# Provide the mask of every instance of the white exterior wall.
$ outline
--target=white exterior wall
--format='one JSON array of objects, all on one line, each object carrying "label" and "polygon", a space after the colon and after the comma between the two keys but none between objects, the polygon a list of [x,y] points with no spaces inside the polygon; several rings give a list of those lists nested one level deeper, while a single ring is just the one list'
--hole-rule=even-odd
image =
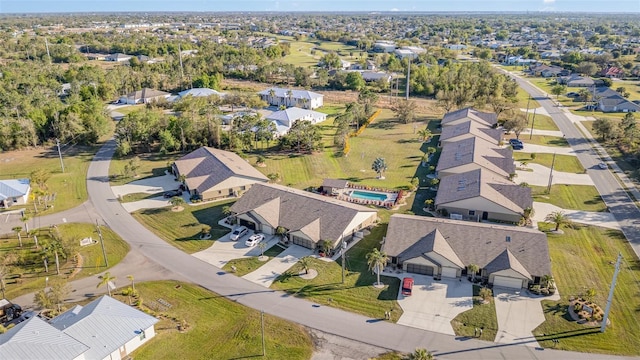
[{"label": "white exterior wall", "polygon": [[515,222],[519,221],[522,215],[520,213],[512,211],[486,199],[478,196],[478,197],[438,205],[438,208],[445,208],[450,212],[460,213],[465,217],[469,217],[468,210],[475,210],[476,214],[474,216],[475,218],[482,217],[482,212],[488,212],[488,218],[491,219],[501,220]]},{"label": "white exterior wall", "polygon": [[[142,345],[151,339],[155,336],[155,330],[153,324],[152,326],[144,330],[145,334],[145,338],[141,340],[140,335],[136,334],[133,338],[123,345],[125,354],[129,355]],[[120,353],[121,355],[120,347],[114,351],[108,356],[102,360],[120,360],[121,358]]]},{"label": "white exterior wall", "polygon": [[489,277],[488,281],[493,284],[496,276],[501,276],[505,277],[521,279],[522,285],[521,283],[521,287],[525,287],[529,280],[523,277],[524,276],[515,271],[511,269],[507,269],[501,271],[495,272],[489,275]]}]

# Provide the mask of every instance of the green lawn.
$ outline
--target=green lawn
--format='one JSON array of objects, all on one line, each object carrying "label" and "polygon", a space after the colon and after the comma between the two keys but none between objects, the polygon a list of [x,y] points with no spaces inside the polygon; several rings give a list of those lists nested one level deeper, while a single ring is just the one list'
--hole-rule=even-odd
[{"label": "green lawn", "polygon": [[[560,155],[556,154],[555,158],[554,171],[576,173],[582,174],[586,171],[579,161],[576,156],[566,155]],[[553,161],[553,154],[545,153],[536,153],[535,159],[531,159],[531,153],[515,152],[514,157],[515,162],[519,167],[521,162],[534,163],[542,165],[550,168]]]},{"label": "green lawn", "polygon": [[537,186],[531,186],[534,201],[549,203],[560,207],[564,209],[579,210],[598,212],[606,211],[607,207],[600,196],[595,186],[585,185],[573,185],[557,184],[551,186],[551,192],[548,194],[545,193],[547,187]]},{"label": "green lawn", "polygon": [[520,140],[522,140],[524,144],[526,151],[526,145],[531,144],[556,147],[569,147],[568,143],[565,138],[560,137],[541,135],[535,135],[531,136],[527,134],[522,133],[520,136]]},{"label": "green lawn", "polygon": [[[277,245],[275,245],[270,248],[264,251],[264,256],[268,257],[269,260],[261,261],[256,257],[233,259],[224,265],[222,269],[239,277],[241,277],[247,274],[256,270],[263,265],[281,253],[284,249]],[[235,271],[232,269],[235,265]]]},{"label": "green lawn", "polygon": [[[596,134],[593,130],[593,121],[583,121],[582,123],[585,127],[591,134],[605,149],[607,153],[626,174],[629,175],[638,168],[628,161],[627,160],[625,155],[619,149],[614,142],[602,142],[601,137]],[[620,120],[616,118],[615,122],[617,123]]]},{"label": "green lawn", "polygon": [[[261,317],[260,312],[241,305],[195,285],[171,281],[136,283],[136,288],[139,292],[146,309],[150,302],[160,298],[172,305],[170,309],[162,310],[165,315],[155,327],[157,336],[132,354],[137,359],[244,359],[256,357],[268,359],[310,359],[313,349],[312,340],[308,332],[301,326],[267,314],[264,315],[264,328],[266,356],[262,357]],[[179,322],[186,321],[188,328],[183,333],[176,331],[176,323],[170,318],[176,318]],[[121,297],[121,301],[127,302],[126,297]]]},{"label": "green lawn", "polygon": [[[49,272],[46,274],[42,258],[42,249],[47,246],[51,239],[49,228],[35,230],[39,246],[36,250],[33,236],[28,237],[23,233],[22,239],[23,247],[20,249],[17,237],[13,238],[0,240],[0,258],[12,253],[17,255],[22,266],[10,264],[6,284],[6,297],[11,298],[40,290],[45,287],[45,278],[49,277],[52,279],[56,277],[72,280],[94,275],[106,270],[102,249],[98,242],[84,247],[79,246],[80,240],[89,237],[97,241],[99,237],[94,224],[78,223],[59,224],[57,228],[65,248],[71,249],[66,252],[72,254],[78,251],[82,258],[82,263],[77,265],[81,267],[78,272],[74,272],[76,265],[72,255],[65,257],[59,254],[60,270],[60,275],[56,275],[55,257],[52,253],[48,255],[49,261]],[[113,267],[121,261],[129,251],[129,246],[117,235],[107,228],[101,226],[109,267]]]},{"label": "green lawn", "polygon": [[[530,111],[529,118],[530,124],[533,124],[533,129],[544,130],[559,131],[559,129],[551,117],[546,115],[536,114],[535,119],[531,110]],[[520,135],[524,137],[527,134]]]},{"label": "green lawn", "polygon": [[145,193],[133,193],[122,195],[119,199],[119,201],[123,203],[130,202],[134,202],[138,201],[152,198],[160,196],[162,196],[162,192],[158,193],[151,194]]},{"label": "green lawn", "polygon": [[326,305],[346,310],[376,319],[383,319],[385,310],[392,309],[392,321],[397,321],[403,312],[396,300],[399,288],[400,280],[394,277],[381,276],[381,280],[386,286],[382,289],[377,289],[372,286],[377,277],[368,270],[365,257],[374,247],[378,247],[387,228],[384,224],[373,228],[372,232],[346,253],[346,261],[347,273],[344,284],[341,283],[341,267],[340,262],[328,262],[316,259],[311,259],[311,268],[317,270],[318,276],[311,280],[304,280],[296,275],[303,269],[299,264],[294,265],[287,273],[292,275],[283,274],[272,284],[271,288],[283,291],[319,304]]},{"label": "green lawn", "polygon": [[530,110],[534,108],[536,108],[540,106],[538,102],[532,98],[530,98],[530,95],[525,91],[522,88],[518,87],[517,94],[517,100],[518,100],[515,106],[518,108],[522,108],[526,109],[528,104]]},{"label": "green lawn", "polygon": [[497,315],[493,296],[488,304],[483,304],[479,294],[481,287],[477,285],[473,285],[473,308],[461,313],[452,320],[451,324],[457,336],[474,337],[474,332],[476,328],[482,328],[483,332],[479,339],[494,342],[498,329]]},{"label": "green lawn", "polygon": [[[553,273],[561,298],[559,302],[543,301],[546,321],[533,331],[541,345],[545,347],[553,347],[552,339],[559,338],[559,344],[555,347],[563,350],[628,355],[640,355],[640,323],[637,318],[640,307],[640,262],[621,232],[597,227],[580,226],[574,229],[564,229],[564,235],[549,233],[549,248]],[[578,297],[591,287],[596,290],[595,302],[604,308],[614,270],[613,264],[619,252],[623,254],[623,261],[616,286],[610,316],[611,324],[603,334],[597,329],[586,327],[570,320],[566,307],[571,296]],[[549,229],[551,224],[542,224],[541,229]]]},{"label": "green lawn", "polygon": [[139,167],[136,171],[137,178],[132,174],[128,177],[125,176],[124,170],[125,166],[129,163],[133,156],[129,156],[122,158],[114,157],[111,162],[109,170],[110,182],[112,186],[125,184],[135,180],[137,180],[148,177],[152,177],[165,175],[165,171],[168,170],[168,166],[176,159],[184,154],[178,153],[164,154],[156,153],[146,153],[138,155],[139,159],[138,163]]},{"label": "green lawn", "polygon": [[[36,169],[45,169],[52,175],[46,183],[48,194],[55,194],[55,201],[48,203],[54,207],[44,210],[44,202],[36,203],[38,208],[37,215],[44,215],[69,209],[77,206],[87,200],[86,181],[86,175],[89,164],[98,147],[85,147],[77,146],[67,149],[63,154],[63,160],[66,172],[62,172],[56,147],[48,146],[44,149],[36,149],[4,152],[0,153],[1,172],[0,179],[30,178],[30,173]],[[33,196],[31,196],[26,207],[28,215],[33,216],[35,210]],[[32,184],[32,188],[38,186]],[[20,207],[16,206],[14,210]]]},{"label": "green lawn", "polygon": [[[138,221],[161,238],[183,251],[190,253],[194,253],[205,249],[211,246],[215,240],[229,232],[229,229],[218,225],[218,221],[225,217],[222,213],[224,206],[230,205],[235,200],[227,200],[225,201],[195,206],[188,205],[184,205],[184,210],[177,212],[172,211],[170,207],[140,210],[132,214]],[[199,237],[204,224],[211,226],[211,238],[206,240],[201,240]]]}]

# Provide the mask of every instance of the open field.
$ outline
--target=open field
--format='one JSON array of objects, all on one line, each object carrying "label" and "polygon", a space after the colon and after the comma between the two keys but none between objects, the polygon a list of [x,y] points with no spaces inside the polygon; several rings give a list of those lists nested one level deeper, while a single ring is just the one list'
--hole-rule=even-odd
[{"label": "open field", "polygon": [[148,177],[160,176],[164,175],[171,163],[184,154],[176,153],[165,154],[155,153],[145,153],[138,155],[139,161],[136,163],[140,166],[136,171],[135,176],[132,174],[126,178],[124,170],[125,167],[135,156],[129,156],[122,158],[114,157],[111,161],[109,170],[110,182],[112,186],[122,185],[133,181]]},{"label": "open field", "polygon": [[556,184],[551,186],[551,192],[546,194],[546,187],[540,186],[532,186],[533,201],[549,203],[565,209],[590,211],[595,212],[599,212],[606,211],[607,207],[600,196],[595,186],[585,185],[574,185]]},{"label": "open field", "polygon": [[[179,249],[188,253],[194,253],[205,249],[211,246],[215,240],[226,234],[230,230],[217,224],[217,222],[226,216],[222,214],[224,207],[230,205],[235,200],[227,200],[219,202],[195,206],[185,205],[183,211],[177,212],[173,212],[170,207],[140,210],[132,214],[138,221],[161,238]],[[199,238],[203,225],[207,225],[211,226],[211,238],[204,240]]]},{"label": "open field", "polygon": [[[241,305],[194,285],[169,281],[136,284],[136,288],[145,304],[149,301],[161,298],[173,306],[161,312],[166,315],[155,325],[157,336],[134,353],[135,359],[243,359],[257,357],[268,359],[310,359],[313,349],[312,340],[307,331],[301,326],[267,314],[264,315],[264,328],[266,351],[266,356],[262,357],[261,318],[260,312]],[[177,331],[176,323],[170,318],[175,318],[180,322],[185,321],[188,326],[186,331],[182,332]],[[126,303],[126,296],[119,299]]]},{"label": "open field", "polygon": [[366,254],[372,251],[373,247],[379,247],[380,241],[386,232],[386,225],[382,224],[372,229],[372,232],[346,253],[346,266],[347,270],[344,284],[342,284],[340,259],[336,262],[327,262],[322,260],[312,259],[310,268],[317,270],[318,276],[311,280],[304,280],[296,275],[303,270],[299,263],[293,266],[287,273],[282,275],[273,283],[271,287],[319,304],[335,307],[364,315],[376,319],[383,319],[385,309],[392,309],[392,321],[397,321],[403,312],[396,300],[400,284],[400,280],[396,278],[381,276],[381,280],[386,286],[380,290],[372,286],[377,277],[369,271],[366,261]]},{"label": "open field", "polygon": [[[55,201],[49,203],[54,207],[44,210],[44,201],[38,206],[38,215],[48,214],[69,209],[79,205],[87,200],[86,181],[86,173],[90,162],[99,147],[83,147],[79,146],[69,147],[62,154],[66,172],[61,171],[60,160],[55,146],[49,146],[42,148],[4,152],[0,152],[0,178],[5,179],[30,178],[30,174],[36,169],[45,169],[52,175],[46,183],[48,194],[56,194]],[[25,207],[29,215],[33,216],[34,210],[34,199],[30,196],[27,206],[16,206],[11,209]],[[32,190],[38,185],[32,184]]]},{"label": "open field", "polygon": [[[43,249],[49,247],[52,239],[49,229],[37,229],[35,233],[38,240],[38,249],[33,236],[22,235],[22,248],[19,247],[18,237],[0,240],[0,257],[16,255],[21,266],[9,266],[9,274],[6,279],[6,298],[13,298],[25,294],[38,291],[44,288],[47,276],[53,281],[57,277],[64,279],[75,280],[96,274],[106,270],[102,249],[98,241],[99,237],[94,224],[69,223],[58,225],[57,229],[64,247],[69,255],[59,254],[60,270],[60,275],[56,275],[55,255],[51,252],[47,253],[49,272],[45,272],[43,260]],[[121,261],[129,251],[129,246],[117,235],[108,228],[101,227],[109,266],[113,267]],[[79,241],[90,236],[96,242],[90,245],[81,247]],[[77,252],[81,255],[80,262],[75,261],[72,254]],[[76,266],[80,267],[75,271]]]},{"label": "open field", "polygon": [[479,339],[487,341],[494,341],[498,330],[498,323],[494,300],[492,296],[489,303],[483,304],[479,294],[481,287],[477,285],[473,285],[473,308],[462,313],[452,320],[451,324],[457,336],[473,337],[475,328],[483,328],[483,332]]},{"label": "open field", "polygon": [[[555,347],[565,350],[626,355],[636,355],[640,353],[640,323],[637,319],[640,306],[640,281],[640,262],[621,232],[612,230],[586,226],[578,226],[573,229],[564,228],[564,234],[549,234],[549,249],[552,262],[552,270],[561,299],[559,302],[543,301],[543,305],[546,321],[533,331],[541,345],[545,347],[554,347],[552,339],[560,339]],[[595,303],[604,309],[614,270],[614,265],[618,252],[622,253],[623,259],[615,290],[610,316],[611,324],[604,333],[599,333],[599,326],[595,328],[578,324],[571,320],[567,312],[567,307],[570,297],[577,297],[584,294],[586,290],[592,288],[596,290]],[[551,228],[552,224],[541,224],[542,230]]]},{"label": "open field", "polygon": [[[586,172],[584,168],[579,161],[576,156],[556,154],[555,159],[554,170],[561,172],[577,173],[581,174]],[[514,159],[519,167],[521,162],[534,163],[542,165],[551,168],[553,160],[553,154],[545,153],[536,153],[535,159],[532,159],[530,153],[518,152],[514,152]]]}]

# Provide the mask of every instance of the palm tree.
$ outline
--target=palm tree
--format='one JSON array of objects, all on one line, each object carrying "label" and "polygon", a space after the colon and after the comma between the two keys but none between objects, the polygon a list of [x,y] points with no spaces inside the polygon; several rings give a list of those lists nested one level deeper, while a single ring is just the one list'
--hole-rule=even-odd
[{"label": "palm tree", "polygon": [[178,196],[173,196],[169,201],[170,204],[175,208],[176,208],[184,204],[185,204],[185,200],[182,197]]},{"label": "palm tree", "polygon": [[187,179],[186,175],[182,174],[180,174],[178,178],[178,179],[181,183],[185,183],[186,179]]},{"label": "palm tree", "polygon": [[19,244],[22,249],[21,233],[22,229],[22,227],[18,226],[12,228],[13,231],[16,232],[17,235],[19,240]]},{"label": "palm tree", "polygon": [[482,301],[488,302],[492,296],[492,290],[487,287],[482,287],[479,292],[479,296],[484,300]]},{"label": "palm tree", "polygon": [[270,88],[268,93],[270,98],[270,102],[273,106],[273,102],[275,98],[276,94],[275,90],[272,88]]},{"label": "palm tree", "polygon": [[27,233],[29,232],[28,221],[30,218],[30,216],[26,214],[25,214],[21,217],[21,221],[24,223],[25,227],[24,228]]},{"label": "palm tree", "polygon": [[134,276],[132,275],[127,275],[127,279],[131,281],[131,284],[132,290],[135,290]]},{"label": "palm tree", "polygon": [[111,296],[110,287],[108,283],[116,280],[116,277],[112,276],[111,276],[110,272],[106,272],[102,277],[100,282],[99,283],[96,288],[106,285],[108,291],[108,295]]},{"label": "palm tree", "polygon": [[285,237],[286,239],[287,229],[281,226],[278,226],[275,230],[276,235],[277,235],[282,239],[280,240],[284,240]]},{"label": "palm tree", "polygon": [[311,263],[310,262],[310,258],[309,256],[305,256],[300,259],[299,262],[305,272],[305,274],[308,274],[310,267]]},{"label": "palm tree", "polygon": [[388,170],[387,169],[387,165],[383,157],[377,157],[372,164],[372,170],[374,170],[378,175],[378,179],[385,179],[384,175],[384,171]]},{"label": "palm tree", "polygon": [[531,218],[535,215],[535,211],[533,207],[528,207],[524,209],[523,213],[523,217],[525,221],[525,225],[529,225],[531,222]]},{"label": "palm tree", "polygon": [[555,211],[545,216],[545,221],[550,222],[555,224],[555,231],[557,232],[562,225],[569,225],[573,222],[567,217],[563,211]]},{"label": "palm tree", "polygon": [[291,106],[291,100],[293,97],[293,92],[290,88],[288,91],[287,89],[286,95],[288,100],[287,102],[287,106]]},{"label": "palm tree", "polygon": [[433,360],[434,358],[432,353],[423,348],[416,348],[414,352],[408,355],[408,359],[411,360]]},{"label": "palm tree", "polygon": [[429,141],[432,135],[431,131],[430,130],[425,128],[426,129],[419,130],[417,133],[420,142],[421,141],[425,142]]},{"label": "palm tree", "polygon": [[597,291],[593,288],[591,288],[587,290],[583,296],[584,299],[590,302],[592,302],[595,297],[597,293]]},{"label": "palm tree", "polygon": [[266,249],[267,245],[267,243],[265,242],[260,242],[258,245],[258,247],[261,251],[261,257],[264,257],[264,250]]},{"label": "palm tree", "polygon": [[376,272],[377,276],[377,281],[376,285],[382,285],[380,278],[380,274],[388,262],[388,257],[386,253],[382,252],[375,247],[372,252],[368,253],[366,256],[368,266],[370,270]]},{"label": "palm tree", "polygon": [[551,275],[547,274],[541,278],[541,282],[543,285],[543,287],[547,287],[547,288],[553,285],[553,279]]},{"label": "palm tree", "polygon": [[473,263],[467,266],[467,268],[469,273],[471,273],[472,277],[472,281],[475,281],[476,275],[479,270],[480,269],[478,265]]}]

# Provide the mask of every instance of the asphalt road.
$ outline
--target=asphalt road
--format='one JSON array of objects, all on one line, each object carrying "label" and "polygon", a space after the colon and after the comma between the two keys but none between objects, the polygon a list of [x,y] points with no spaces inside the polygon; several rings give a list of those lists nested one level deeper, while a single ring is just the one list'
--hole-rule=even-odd
[{"label": "asphalt road", "polygon": [[[600,169],[597,164],[602,161],[600,157],[592,148],[588,141],[566,115],[567,109],[557,105],[544,93],[527,81],[513,74],[504,72],[516,79],[520,86],[545,108],[566,138],[568,142],[576,153],[577,157],[593,181],[598,191],[611,212],[619,223],[624,234],[630,243],[636,254],[640,257],[640,211],[610,170]],[[616,261],[613,257],[610,261]]]},{"label": "asphalt road", "polygon": [[[220,269],[197,259],[173,247],[152,233],[127,213],[112,193],[108,180],[108,171],[110,160],[115,148],[115,141],[110,141],[99,150],[88,170],[87,181],[89,196],[96,210],[107,225],[129,243],[134,250],[138,251],[151,261],[162,265],[172,277],[182,278],[204,287],[220,295],[247,306],[327,333],[397,351],[410,352],[419,347],[427,348],[440,358],[453,359],[595,359],[602,359],[607,357],[600,355],[539,349],[517,344],[509,345],[486,342],[440,334],[390,323],[380,319],[373,319],[325,306],[320,306],[307,301],[265,288],[244,279],[225,273]],[[385,309],[380,309],[382,319]]]}]

